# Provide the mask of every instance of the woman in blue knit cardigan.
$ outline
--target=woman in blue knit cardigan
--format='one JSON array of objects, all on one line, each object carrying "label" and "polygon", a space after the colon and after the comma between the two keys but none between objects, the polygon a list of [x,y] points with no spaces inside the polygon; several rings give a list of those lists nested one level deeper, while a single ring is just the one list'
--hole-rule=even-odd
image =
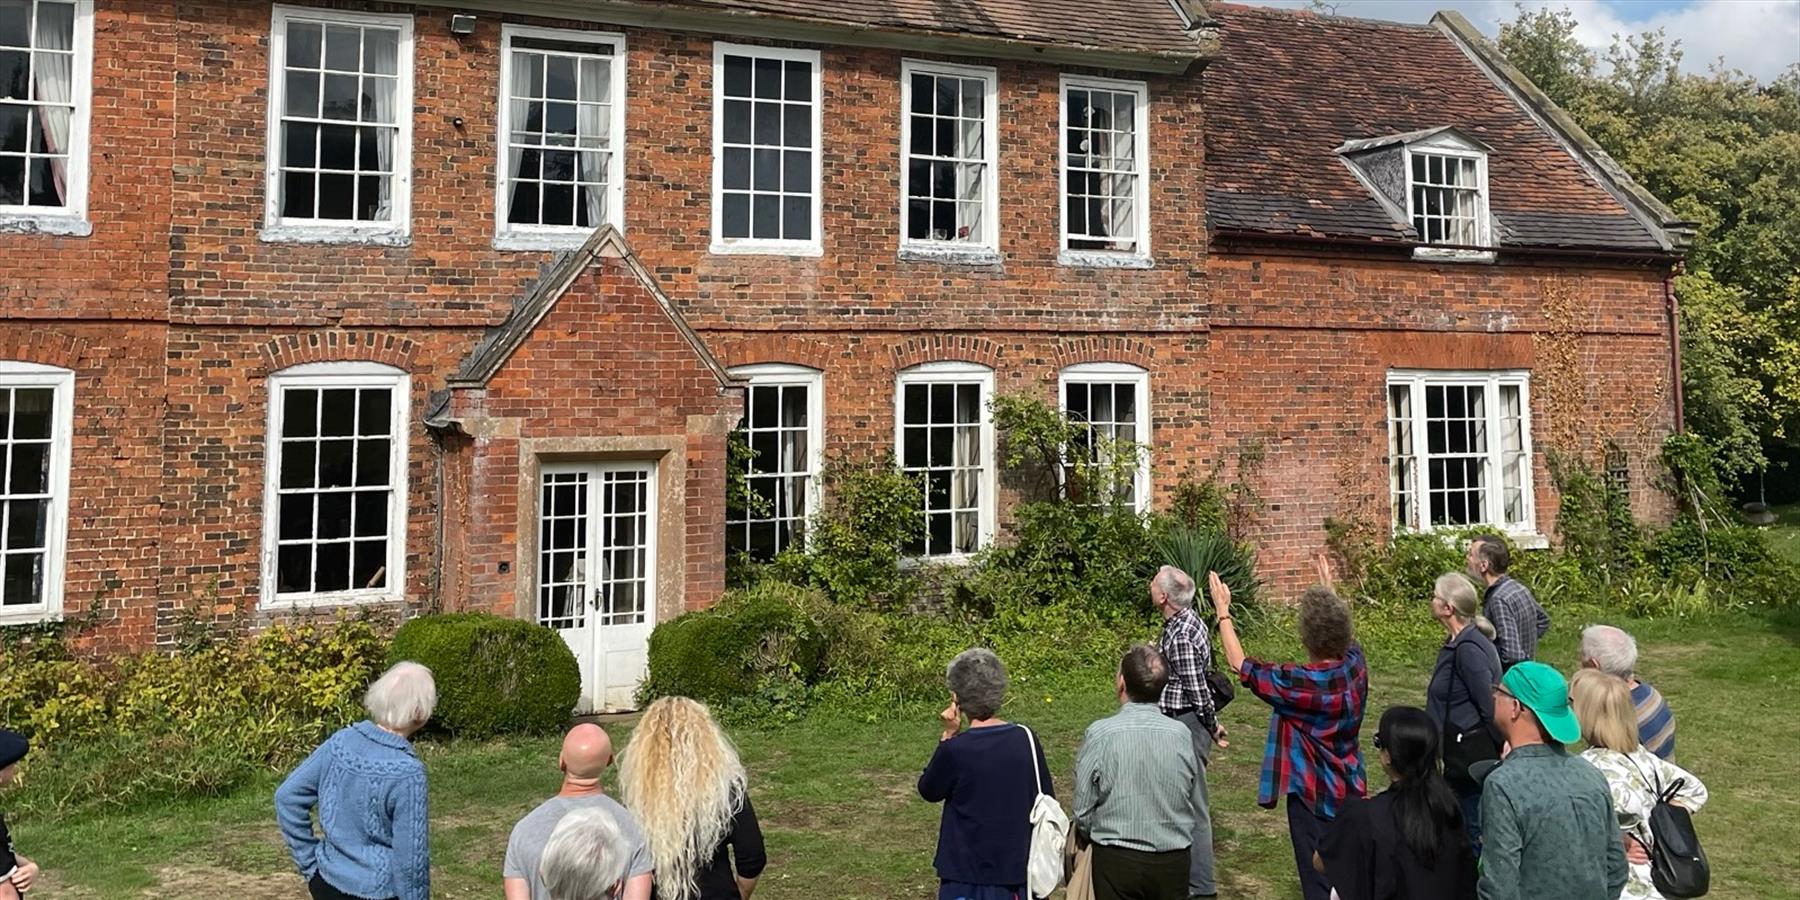
[{"label": "woman in blue knit cardigan", "polygon": [[[275,793],[275,808],[282,835],[315,900],[429,900],[428,822],[425,772],[408,739],[429,720],[438,697],[430,670],[416,663],[403,661],[390,669],[370,687],[363,702],[370,718],[337,731],[291,773]],[[321,833],[315,834],[311,815],[316,806]]]}]

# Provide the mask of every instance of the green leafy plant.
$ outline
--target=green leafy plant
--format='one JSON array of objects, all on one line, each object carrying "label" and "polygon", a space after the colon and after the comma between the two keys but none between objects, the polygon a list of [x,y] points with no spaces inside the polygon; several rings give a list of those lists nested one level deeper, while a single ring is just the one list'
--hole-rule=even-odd
[{"label": "green leafy plant", "polygon": [[460,736],[484,738],[507,734],[547,732],[566,725],[580,695],[580,673],[575,657],[557,632],[532,622],[480,613],[426,615],[408,621],[394,636],[388,655],[390,663],[411,659],[432,669],[439,697],[431,726]]},{"label": "green leafy plant", "polygon": [[810,519],[805,546],[792,549],[779,556],[766,576],[777,580],[817,586],[838,602],[864,606],[901,604],[917,584],[900,566],[902,548],[923,536],[922,497],[917,480],[900,471],[889,456],[877,462],[831,461],[824,470],[825,501],[822,509]]},{"label": "green leafy plant", "polygon": [[1180,526],[1167,529],[1156,538],[1155,544],[1161,562],[1181,569],[1194,579],[1197,587],[1196,608],[1205,615],[1210,608],[1207,593],[1208,573],[1216,571],[1232,592],[1233,615],[1246,629],[1256,627],[1265,617],[1262,605],[1263,586],[1256,572],[1254,547],[1233,541],[1221,531]]}]

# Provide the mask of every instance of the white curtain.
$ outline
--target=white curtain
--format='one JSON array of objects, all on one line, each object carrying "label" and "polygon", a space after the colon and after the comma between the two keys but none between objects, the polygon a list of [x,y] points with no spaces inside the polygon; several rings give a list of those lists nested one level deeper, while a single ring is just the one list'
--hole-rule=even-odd
[{"label": "white curtain", "polygon": [[[35,90],[39,99],[59,106],[38,106],[38,119],[48,151],[53,154],[66,154],[69,150],[71,107],[59,105],[72,104],[73,60],[72,48],[73,32],[72,7],[66,15],[49,15],[47,9],[39,11],[34,45],[37,49],[60,52],[34,54]],[[67,202],[67,156],[49,161],[59,204]]]},{"label": "white curtain", "polygon": [[578,96],[581,101],[577,115],[578,180],[588,184],[581,190],[589,227],[598,227],[603,223],[606,211],[606,166],[612,150],[607,127],[610,109],[611,60],[583,60],[580,66]]},{"label": "white curtain", "polygon": [[1518,524],[1524,520],[1523,494],[1525,457],[1523,443],[1523,414],[1520,389],[1515,386],[1501,386],[1500,391],[1500,417],[1502,459],[1503,517],[1506,524]]},{"label": "white curtain", "polygon": [[398,124],[396,105],[398,62],[398,35],[384,32],[365,34],[365,52],[370,57],[364,61],[364,72],[396,73],[396,77],[365,77],[365,82],[373,86],[374,120],[381,124],[375,128],[378,163],[384,174],[380,178],[380,200],[374,218],[379,221],[389,221],[392,216],[394,173],[394,144],[399,129],[392,127]]},{"label": "white curtain", "polygon": [[954,465],[951,482],[951,504],[958,510],[953,521],[953,551],[971,552],[977,549],[978,514],[960,512],[960,510],[978,510],[982,501],[980,494],[981,470],[981,425],[980,391],[976,386],[958,385],[956,389],[955,422],[953,453]]},{"label": "white curtain", "polygon": [[[807,388],[795,386],[781,387],[780,422],[782,426],[778,465],[783,473],[807,473],[808,447],[807,413],[808,407]],[[797,517],[804,513],[807,476],[803,474],[790,474],[780,480],[778,488],[782,493],[782,507],[777,513],[782,516]],[[792,530],[787,530],[781,536],[783,546],[793,538]],[[788,525],[784,523],[779,526],[786,530]]]},{"label": "white curtain", "polygon": [[957,234],[952,238],[974,242],[982,241],[985,160],[984,131],[986,103],[984,82],[963,80],[961,90],[964,117],[970,113],[970,103],[974,103],[980,118],[963,118],[958,121],[958,157],[966,161],[956,165],[957,195]]},{"label": "white curtain", "polygon": [[[509,172],[508,220],[512,221],[512,205],[519,189],[517,181],[523,170],[525,153],[516,148],[515,144],[525,142],[525,134],[530,124],[531,100],[508,97],[510,128],[505,143],[510,153]],[[513,57],[511,70],[512,84],[509,94],[531,96],[537,92],[534,84],[527,84],[522,87],[521,82],[530,79],[532,61],[540,58],[533,54],[516,52]],[[533,210],[530,222],[535,225],[538,220],[537,210]]]}]

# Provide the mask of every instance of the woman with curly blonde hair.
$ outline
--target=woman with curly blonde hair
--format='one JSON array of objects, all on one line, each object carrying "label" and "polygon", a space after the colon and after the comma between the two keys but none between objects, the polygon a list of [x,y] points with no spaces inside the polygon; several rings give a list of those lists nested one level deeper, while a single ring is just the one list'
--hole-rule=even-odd
[{"label": "woman with curly blonde hair", "polygon": [[766,863],[763,838],[747,792],[747,775],[734,746],[703,704],[685,697],[667,697],[654,701],[644,713],[619,761],[620,794],[644,832],[655,868],[654,896],[660,900],[748,900]]}]

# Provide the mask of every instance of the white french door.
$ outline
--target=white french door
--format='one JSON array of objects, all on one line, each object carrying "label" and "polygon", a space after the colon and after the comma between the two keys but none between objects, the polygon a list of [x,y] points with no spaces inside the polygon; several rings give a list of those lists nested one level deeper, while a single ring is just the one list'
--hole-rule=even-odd
[{"label": "white french door", "polygon": [[537,621],[560,632],[581,665],[582,690],[578,711],[617,711],[635,708],[635,691],[646,673],[648,636],[655,623],[655,463],[605,463],[547,464],[542,467],[539,513]]}]

